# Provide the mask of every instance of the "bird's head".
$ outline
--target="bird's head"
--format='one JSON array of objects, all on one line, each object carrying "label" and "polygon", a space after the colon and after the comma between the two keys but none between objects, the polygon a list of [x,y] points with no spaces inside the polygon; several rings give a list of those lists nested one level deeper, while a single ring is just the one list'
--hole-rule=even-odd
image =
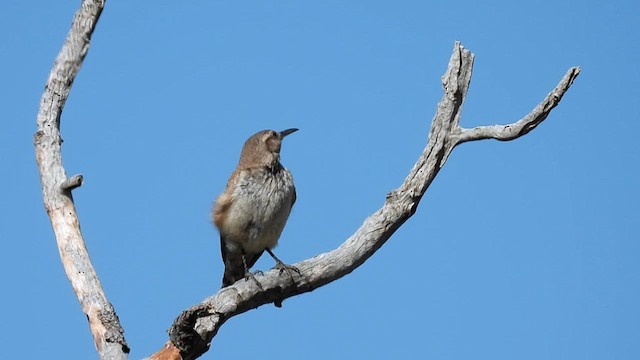
[{"label": "bird's head", "polygon": [[281,148],[282,140],[291,133],[298,131],[298,128],[291,128],[279,132],[272,130],[263,130],[251,136],[244,144],[241,155],[239,166],[241,167],[274,166],[279,162],[280,158],[279,156]]}]

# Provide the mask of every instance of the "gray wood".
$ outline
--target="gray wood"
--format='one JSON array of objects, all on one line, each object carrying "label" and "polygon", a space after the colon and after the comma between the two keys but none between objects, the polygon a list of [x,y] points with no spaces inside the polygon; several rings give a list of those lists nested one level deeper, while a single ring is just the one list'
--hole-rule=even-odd
[{"label": "gray wood", "polygon": [[559,102],[580,72],[579,66],[571,68],[556,87],[532,112],[519,121],[506,125],[496,125],[465,129],[460,127],[460,114],[470,84],[474,55],[456,41],[448,67],[442,79],[444,94],[433,119],[426,147],[400,187],[387,195],[384,205],[366,219],[357,231],[335,250],[322,254],[292,265],[300,270],[300,274],[288,274],[273,270],[257,276],[258,284],[254,281],[240,281],[233,285],[222,289],[216,294],[185,311],[178,317],[169,331],[170,339],[162,350],[153,355],[151,359],[181,359],[170,355],[182,353],[184,359],[195,359],[208,350],[210,342],[222,325],[230,318],[265,304],[278,303],[287,298],[313,290],[349,274],[375,253],[407,219],[414,214],[423,195],[446,161],[454,147],[465,142],[484,139],[512,140],[526,134],[542,122]]},{"label": "gray wood", "polygon": [[83,311],[87,317],[96,348],[101,359],[127,359],[129,350],[121,325],[113,307],[108,301],[88,255],[71,193],[71,190],[82,184],[82,176],[78,175],[68,178],[63,166],[61,152],[60,117],[75,77],[89,48],[90,38],[104,6],[104,1],[96,0],[84,0],[75,15],[69,32],[60,52],[57,56],[46,84],[37,119],[37,130],[35,136],[35,151],[41,179],[45,208],[50,218],[55,235],[62,264]]}]

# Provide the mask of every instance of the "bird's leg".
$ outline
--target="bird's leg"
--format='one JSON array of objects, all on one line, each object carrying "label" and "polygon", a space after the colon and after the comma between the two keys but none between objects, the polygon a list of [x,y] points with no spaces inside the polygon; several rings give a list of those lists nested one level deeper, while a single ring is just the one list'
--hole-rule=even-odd
[{"label": "bird's leg", "polygon": [[[245,255],[243,250],[242,255],[242,260],[245,273],[244,278],[245,276],[245,281],[249,281],[249,279],[253,279],[253,280],[257,285],[260,289],[262,291],[264,290],[263,289],[261,285],[257,280],[255,277],[254,273],[250,272],[248,267],[247,266]],[[256,274],[262,275],[262,271],[257,270],[255,273]]]},{"label": "bird's leg", "polygon": [[[301,273],[299,269],[293,266],[286,264],[279,259],[269,248],[264,248],[269,254],[276,262],[276,265],[272,269],[279,269],[280,276],[286,270],[295,286],[294,278],[292,272],[293,271],[300,275]],[[282,299],[274,301],[274,305],[278,308],[282,308]]]},{"label": "bird's leg", "polygon": [[291,272],[292,271],[296,272],[299,276],[301,274],[300,270],[294,266],[288,265],[283,262],[277,257],[275,255],[269,248],[264,249],[268,252],[268,254],[276,261],[276,265],[272,268],[277,269],[279,269],[279,273],[282,274],[286,270],[293,280],[293,276]]}]

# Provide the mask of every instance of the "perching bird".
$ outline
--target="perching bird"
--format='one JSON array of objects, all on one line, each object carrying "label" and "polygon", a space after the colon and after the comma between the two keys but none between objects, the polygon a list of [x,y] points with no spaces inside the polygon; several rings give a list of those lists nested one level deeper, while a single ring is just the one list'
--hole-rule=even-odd
[{"label": "perching bird", "polygon": [[291,173],[280,162],[280,151],[283,138],[299,129],[293,128],[278,132],[271,130],[263,130],[250,137],[244,144],[237,167],[230,177],[224,191],[215,201],[213,212],[213,222],[220,232],[221,252],[225,268],[221,287],[228,286],[243,278],[251,277],[249,270],[256,262],[265,250],[275,259],[277,268],[298,271],[296,268],[286,265],[275,256],[271,250],[276,246],[296,198],[296,193]]}]

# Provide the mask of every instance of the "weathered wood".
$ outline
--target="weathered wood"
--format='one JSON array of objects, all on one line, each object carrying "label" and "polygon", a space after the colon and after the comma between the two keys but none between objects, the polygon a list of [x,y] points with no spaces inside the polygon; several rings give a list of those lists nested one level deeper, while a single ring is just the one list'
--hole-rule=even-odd
[{"label": "weathered wood", "polygon": [[52,224],[63,266],[89,323],[96,347],[101,359],[126,359],[129,351],[120,322],[112,305],[108,302],[96,273],[91,263],[82,235],[78,218],[70,191],[82,184],[81,174],[68,179],[63,165],[61,151],[60,117],[74,80],[88,51],[91,37],[104,6],[104,0],[84,0],[75,15],[69,32],[60,52],[56,58],[43,94],[37,119],[37,129],[34,140],[37,161],[40,173],[45,208]]},{"label": "weathered wood", "polygon": [[69,191],[81,186],[83,182],[83,176],[81,175],[75,175],[65,180],[61,185],[61,190],[64,191]]},{"label": "weathered wood", "polygon": [[460,114],[470,83],[474,56],[457,41],[447,69],[442,79],[444,92],[432,122],[427,144],[418,160],[401,186],[387,195],[383,207],[368,217],[357,231],[335,250],[316,256],[293,265],[300,270],[300,275],[280,274],[276,269],[256,276],[260,286],[253,281],[239,281],[233,285],[222,289],[216,294],[182,313],[176,320],[169,331],[170,340],[151,359],[161,360],[195,359],[208,350],[211,340],[226,321],[234,316],[269,303],[278,303],[287,298],[313,290],[338,279],[354,270],[375,253],[406,220],[414,214],[423,195],[446,161],[453,148],[460,143],[487,138],[498,138],[502,140],[511,140],[523,135],[545,119],[549,113],[558,103],[579,73],[579,68],[572,68],[554,91],[537,107],[521,121],[505,126],[515,129],[513,134],[501,135],[500,131],[490,127],[467,130],[460,127]]},{"label": "weathered wood", "polygon": [[501,125],[481,126],[470,129],[460,129],[457,138],[458,144],[464,142],[487,139],[494,139],[503,141],[507,141],[515,139],[528,133],[540,124],[559,103],[565,93],[579,74],[581,69],[578,67],[571,67],[560,82],[534,110],[524,117],[516,122],[506,125]]}]

